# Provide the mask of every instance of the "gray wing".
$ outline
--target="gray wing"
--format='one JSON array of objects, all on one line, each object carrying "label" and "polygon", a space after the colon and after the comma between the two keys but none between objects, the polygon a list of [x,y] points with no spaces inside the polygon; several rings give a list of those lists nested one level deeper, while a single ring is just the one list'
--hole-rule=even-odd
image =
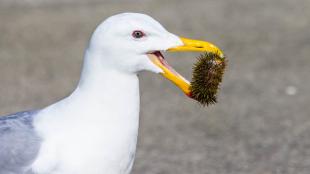
[{"label": "gray wing", "polygon": [[34,130],[33,125],[33,119],[37,113],[36,111],[28,111],[24,112],[21,112],[11,115],[0,117],[0,174],[30,174],[32,171],[27,171],[27,167],[34,161],[38,153],[40,146],[40,139]]}]

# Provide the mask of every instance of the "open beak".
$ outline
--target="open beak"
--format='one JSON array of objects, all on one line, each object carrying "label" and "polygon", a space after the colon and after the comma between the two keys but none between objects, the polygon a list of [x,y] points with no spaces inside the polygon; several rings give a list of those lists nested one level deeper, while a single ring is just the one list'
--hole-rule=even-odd
[{"label": "open beak", "polygon": [[[187,96],[191,97],[190,84],[190,82],[172,68],[167,62],[163,56],[159,51],[154,51],[156,52],[150,53],[149,52],[148,56],[152,62],[160,68],[161,68],[163,72],[161,73],[164,77],[168,79],[181,89]],[[175,47],[169,48],[167,51],[175,52],[180,51],[193,51],[206,52],[210,52],[219,55],[219,57],[224,58],[224,54],[223,53],[219,48],[212,44],[208,42],[196,40],[193,40],[185,38],[180,38],[183,43],[183,45]]]}]

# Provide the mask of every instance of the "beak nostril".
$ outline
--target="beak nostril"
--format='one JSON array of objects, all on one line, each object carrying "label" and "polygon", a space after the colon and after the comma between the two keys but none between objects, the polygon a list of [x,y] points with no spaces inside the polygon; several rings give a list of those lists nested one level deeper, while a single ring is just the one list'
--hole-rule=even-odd
[{"label": "beak nostril", "polygon": [[203,46],[196,46],[196,48],[203,48]]}]

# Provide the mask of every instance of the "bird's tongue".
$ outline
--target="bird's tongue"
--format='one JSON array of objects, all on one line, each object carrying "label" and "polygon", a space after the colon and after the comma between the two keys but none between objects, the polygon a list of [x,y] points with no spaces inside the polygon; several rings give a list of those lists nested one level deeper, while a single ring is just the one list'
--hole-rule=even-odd
[{"label": "bird's tongue", "polygon": [[[186,82],[189,83],[188,80],[187,80],[181,75],[172,67],[170,66],[164,57],[161,53],[160,51],[157,51],[148,56],[151,57],[154,59],[155,57],[160,63],[160,64],[166,68],[172,73],[176,76],[177,76]],[[152,56],[153,55],[155,56]]]}]

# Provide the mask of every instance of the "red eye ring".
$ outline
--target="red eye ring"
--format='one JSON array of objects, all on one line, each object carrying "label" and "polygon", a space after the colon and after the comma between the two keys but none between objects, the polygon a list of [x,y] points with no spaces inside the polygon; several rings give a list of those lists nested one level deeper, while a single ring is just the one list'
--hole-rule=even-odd
[{"label": "red eye ring", "polygon": [[136,30],[132,32],[132,36],[137,39],[139,39],[145,36],[145,34],[143,32],[139,30]]}]

